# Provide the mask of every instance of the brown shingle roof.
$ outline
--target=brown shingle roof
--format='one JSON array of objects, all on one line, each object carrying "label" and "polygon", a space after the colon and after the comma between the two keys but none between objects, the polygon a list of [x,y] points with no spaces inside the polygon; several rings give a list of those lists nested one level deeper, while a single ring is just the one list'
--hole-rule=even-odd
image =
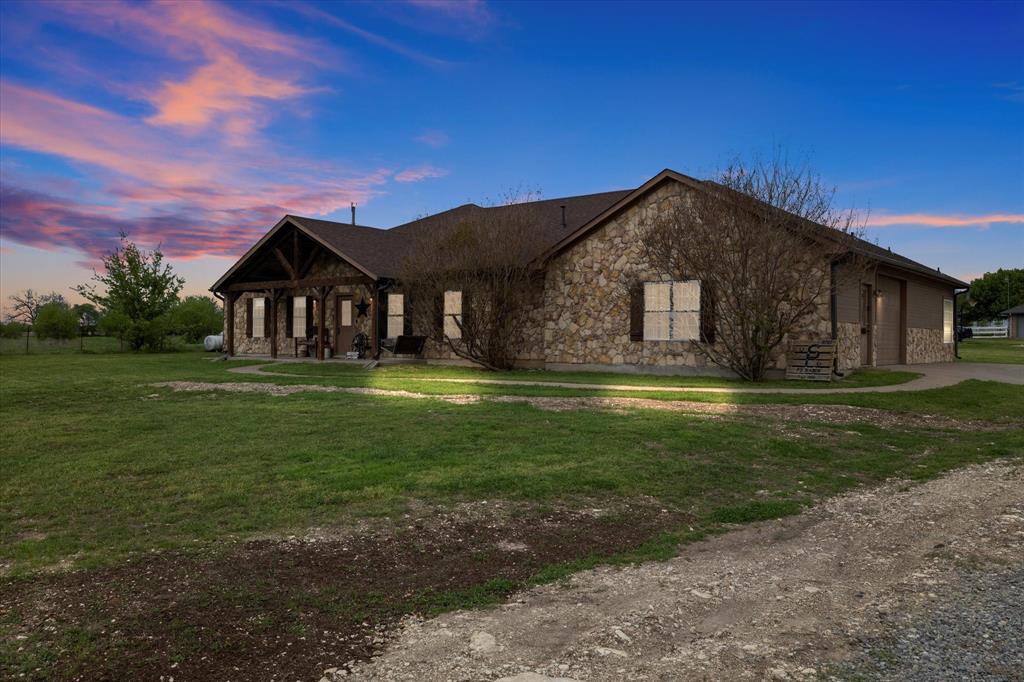
[{"label": "brown shingle roof", "polygon": [[393,276],[394,267],[400,260],[406,240],[389,230],[296,216],[289,216],[290,219],[318,239],[342,254],[359,268],[379,278]]},{"label": "brown shingle roof", "polygon": [[[493,207],[482,207],[475,204],[467,204],[387,229],[358,226],[296,216],[289,216],[298,224],[378,277],[395,277],[405,251],[423,235],[460,221],[478,220],[485,224],[491,218],[496,228],[510,223],[500,215],[512,212],[528,212],[534,222],[533,241],[527,250],[528,259],[532,260],[568,233],[578,228],[634,190],[622,190],[594,194]],[[562,225],[562,209],[565,205],[565,226]]]},{"label": "brown shingle roof", "polygon": [[[405,253],[417,239],[454,222],[473,219],[485,222],[493,215],[495,227],[512,222],[500,218],[502,213],[528,211],[535,225],[532,242],[526,250],[529,259],[541,258],[560,251],[644,194],[646,190],[667,178],[673,178],[697,188],[718,185],[711,181],[701,181],[667,169],[639,188],[552,199],[493,207],[483,207],[471,203],[387,229],[363,226],[291,215],[286,217],[375,278],[395,277]],[[862,252],[885,263],[934,278],[956,287],[966,287],[965,283],[929,267],[864,240],[859,240],[858,246]],[[565,206],[565,225],[562,218],[562,206]]]}]

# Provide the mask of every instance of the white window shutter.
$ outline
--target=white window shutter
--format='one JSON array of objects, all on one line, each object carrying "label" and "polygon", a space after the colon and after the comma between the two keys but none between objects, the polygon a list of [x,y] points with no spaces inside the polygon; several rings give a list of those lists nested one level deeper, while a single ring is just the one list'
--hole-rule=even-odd
[{"label": "white window shutter", "polygon": [[347,327],[352,325],[352,299],[340,299],[340,326]]},{"label": "white window shutter", "polygon": [[303,296],[297,296],[293,298],[292,311],[292,335],[296,338],[302,338],[306,337],[306,311],[307,297]]},{"label": "white window shutter", "polygon": [[396,338],[404,333],[404,294],[388,294],[387,309],[387,338]]}]

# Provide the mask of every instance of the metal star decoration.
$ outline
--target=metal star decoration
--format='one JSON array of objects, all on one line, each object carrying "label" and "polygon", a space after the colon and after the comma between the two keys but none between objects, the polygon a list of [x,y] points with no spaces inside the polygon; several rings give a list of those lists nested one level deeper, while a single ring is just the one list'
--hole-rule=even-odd
[{"label": "metal star decoration", "polygon": [[357,317],[366,317],[368,314],[368,310],[371,305],[364,300],[366,299],[361,299],[359,303],[355,305],[357,312]]}]

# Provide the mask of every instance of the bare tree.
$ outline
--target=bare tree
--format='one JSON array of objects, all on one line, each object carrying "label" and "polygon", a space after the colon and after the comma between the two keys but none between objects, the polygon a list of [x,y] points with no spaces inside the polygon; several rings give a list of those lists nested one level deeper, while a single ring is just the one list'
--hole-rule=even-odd
[{"label": "bare tree", "polygon": [[[414,329],[447,348],[455,355],[492,370],[510,369],[529,341],[527,330],[531,314],[539,304],[538,272],[530,266],[531,230],[535,225],[534,209],[528,202],[536,200],[535,193],[509,192],[498,205],[489,208],[471,207],[454,213],[416,234],[401,266],[399,281],[409,293]],[[460,292],[461,315],[449,314],[445,321],[444,292]]]},{"label": "bare tree", "polygon": [[695,343],[697,351],[714,363],[750,381],[762,381],[785,340],[797,337],[828,303],[835,275],[834,263],[845,262],[844,273],[856,273],[855,241],[860,232],[854,212],[834,209],[834,188],[827,187],[806,165],[792,166],[778,153],[771,160],[735,161],[722,170],[714,181],[704,181],[704,191],[693,191],[671,209],[658,215],[643,226],[642,246],[652,266],[674,279],[700,281],[704,326],[714,328]]},{"label": "bare tree", "polygon": [[49,303],[65,303],[63,296],[55,292],[40,294],[31,289],[8,296],[11,303],[11,312],[8,316],[9,321],[17,321],[33,327],[38,312],[41,307]]}]

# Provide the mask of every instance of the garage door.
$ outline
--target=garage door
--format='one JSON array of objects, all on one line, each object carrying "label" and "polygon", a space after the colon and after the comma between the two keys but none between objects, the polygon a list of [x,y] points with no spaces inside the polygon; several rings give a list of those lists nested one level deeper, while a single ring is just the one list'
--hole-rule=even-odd
[{"label": "garage door", "polygon": [[901,290],[900,281],[880,275],[877,279],[876,318],[876,365],[883,365],[899,364],[900,360],[901,326]]}]

